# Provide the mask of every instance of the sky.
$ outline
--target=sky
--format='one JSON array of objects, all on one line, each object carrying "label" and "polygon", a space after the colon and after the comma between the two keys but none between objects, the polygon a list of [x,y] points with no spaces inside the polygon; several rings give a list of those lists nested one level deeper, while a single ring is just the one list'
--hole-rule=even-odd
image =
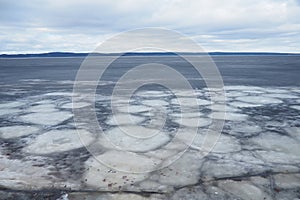
[{"label": "sky", "polygon": [[26,0],[0,0],[0,54],[55,52],[92,52],[99,44],[121,32],[139,28],[152,27],[160,27],[177,31],[194,40],[206,51],[212,52],[216,51],[233,52],[283,52],[300,53],[300,0],[231,0],[227,1],[221,0],[73,0]]}]

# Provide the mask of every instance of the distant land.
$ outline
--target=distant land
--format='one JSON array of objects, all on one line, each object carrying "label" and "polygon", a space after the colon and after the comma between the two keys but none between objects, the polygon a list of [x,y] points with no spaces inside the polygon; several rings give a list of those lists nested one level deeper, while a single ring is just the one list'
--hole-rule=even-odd
[{"label": "distant land", "polygon": [[[123,56],[173,56],[177,55],[177,53],[181,55],[205,55],[206,53],[183,52],[138,52],[116,53],[83,53],[61,52],[50,52],[48,53],[26,54],[0,54],[0,58],[16,58],[37,57],[85,57],[89,55],[96,56],[118,56],[122,55]],[[236,55],[241,56],[280,56],[284,55],[285,56],[293,56],[297,55],[300,56],[300,53],[282,53],[262,52],[208,52],[209,55],[216,56],[232,56]]]}]

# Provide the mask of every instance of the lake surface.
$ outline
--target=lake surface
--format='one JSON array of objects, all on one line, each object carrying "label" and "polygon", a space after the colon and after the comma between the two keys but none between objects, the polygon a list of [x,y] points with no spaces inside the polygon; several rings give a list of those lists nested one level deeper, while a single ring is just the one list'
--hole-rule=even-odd
[{"label": "lake surface", "polygon": [[[91,82],[82,83],[85,89],[84,93],[73,93],[74,80],[84,57],[38,58],[0,58],[0,200],[12,197],[23,199],[41,198],[64,199],[100,198],[107,199],[271,199],[298,199],[300,192],[300,56],[212,56],[222,76],[225,87],[208,89],[203,79],[191,65],[181,58],[173,56],[127,56],[120,58],[111,64],[99,83]],[[176,93],[158,85],[147,85],[137,90],[129,100],[120,95],[114,101],[115,111],[111,107],[111,94],[116,82],[129,70],[146,63],[160,63],[171,67],[185,76],[195,90],[193,95],[180,88],[176,88]],[[224,122],[220,137],[212,137],[217,130],[211,126],[216,122]],[[210,96],[220,94],[224,88],[226,101]],[[202,148],[207,142],[214,145],[212,149]],[[96,94],[90,93],[90,86],[97,86]],[[101,66],[101,61],[96,64]]]}]

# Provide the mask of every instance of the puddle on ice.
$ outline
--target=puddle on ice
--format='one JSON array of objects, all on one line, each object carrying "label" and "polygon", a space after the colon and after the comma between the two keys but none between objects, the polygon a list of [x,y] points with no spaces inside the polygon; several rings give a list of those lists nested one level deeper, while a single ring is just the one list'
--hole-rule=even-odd
[{"label": "puddle on ice", "polygon": [[42,134],[38,136],[26,147],[24,149],[25,152],[33,154],[48,154],[58,152],[68,151],[74,149],[80,148],[90,144],[94,139],[94,138],[91,133],[88,132],[84,130],[54,130]]},{"label": "puddle on ice", "polygon": [[0,137],[5,139],[18,137],[22,136],[29,135],[38,131],[39,129],[37,127],[29,126],[9,126],[7,127],[0,127]]},{"label": "puddle on ice", "polygon": [[19,117],[22,121],[29,122],[34,124],[38,124],[51,126],[59,124],[73,116],[72,113],[63,111],[59,111],[61,112],[57,112],[39,113],[34,113],[23,115]]}]

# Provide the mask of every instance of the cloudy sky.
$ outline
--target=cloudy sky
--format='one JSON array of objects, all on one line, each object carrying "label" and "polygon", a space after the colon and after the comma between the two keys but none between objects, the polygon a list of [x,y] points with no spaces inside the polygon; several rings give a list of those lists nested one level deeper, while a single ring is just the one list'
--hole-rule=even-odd
[{"label": "cloudy sky", "polygon": [[191,38],[198,43],[207,51],[230,51],[261,52],[300,52],[300,0],[232,0],[228,1],[220,0],[89,0],[78,0],[74,1],[64,0],[27,0],[0,0],[0,53],[33,53],[55,51],[82,52],[91,52],[102,42],[120,32],[143,27],[161,27],[177,31]]}]

